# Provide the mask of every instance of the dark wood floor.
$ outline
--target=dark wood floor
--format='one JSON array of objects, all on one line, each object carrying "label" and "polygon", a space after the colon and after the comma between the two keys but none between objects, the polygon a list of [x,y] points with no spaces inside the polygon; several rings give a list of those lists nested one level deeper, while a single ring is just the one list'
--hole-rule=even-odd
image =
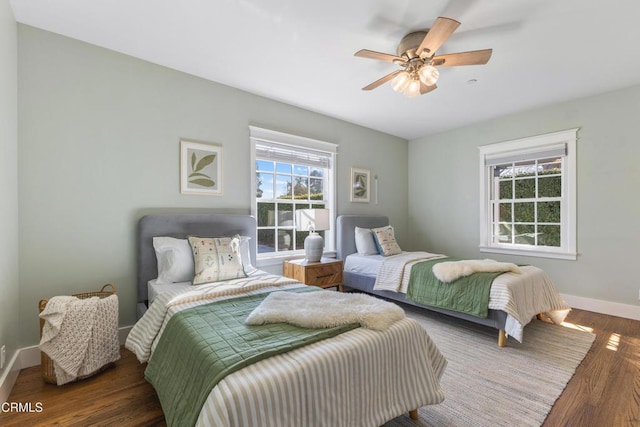
[{"label": "dark wood floor", "polygon": [[[556,402],[544,424],[545,427],[566,426],[640,426],[640,321],[636,321],[579,310],[573,310],[566,320],[578,327],[591,328],[597,335],[596,341],[561,396]],[[27,369],[21,372],[8,402],[31,403],[34,408],[37,402],[42,403],[42,413],[0,413],[0,426],[17,425],[33,426],[42,425],[85,426],[93,425],[116,426],[160,426],[165,425],[160,405],[153,389],[143,378],[144,365],[139,365],[132,354],[123,348],[121,360],[112,368],[92,378],[60,387],[43,383],[39,366]]]}]

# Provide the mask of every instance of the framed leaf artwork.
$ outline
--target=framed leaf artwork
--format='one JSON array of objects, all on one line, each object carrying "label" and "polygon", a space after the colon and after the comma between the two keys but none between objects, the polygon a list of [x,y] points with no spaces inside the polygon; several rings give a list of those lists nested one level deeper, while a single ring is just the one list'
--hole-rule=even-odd
[{"label": "framed leaf artwork", "polygon": [[367,169],[351,168],[351,177],[350,202],[361,202],[368,203],[370,200],[370,171]]},{"label": "framed leaf artwork", "polygon": [[222,147],[220,146],[184,140],[180,140],[180,176],[181,194],[187,194],[222,195]]}]

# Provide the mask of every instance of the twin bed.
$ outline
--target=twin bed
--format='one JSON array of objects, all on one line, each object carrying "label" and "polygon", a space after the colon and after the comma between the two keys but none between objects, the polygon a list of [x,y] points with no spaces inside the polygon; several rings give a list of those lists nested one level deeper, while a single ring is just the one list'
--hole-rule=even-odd
[{"label": "twin bed", "polygon": [[[498,275],[492,282],[486,318],[436,306],[422,304],[407,298],[407,283],[411,270],[411,263],[401,267],[405,270],[400,277],[401,282],[393,289],[389,286],[382,286],[378,277],[386,258],[379,255],[359,255],[356,246],[356,227],[370,229],[388,226],[390,221],[387,216],[343,215],[337,218],[336,246],[337,257],[344,260],[345,265],[343,286],[370,294],[463,319],[495,328],[499,331],[498,346],[504,346],[508,335],[522,342],[524,328],[534,316],[544,313],[555,323],[562,323],[570,309],[556,290],[551,280],[543,270],[532,266],[522,266],[519,273],[506,273]],[[423,254],[428,257],[436,254]]]},{"label": "twin bed", "polygon": [[[443,402],[444,395],[439,383],[447,362],[421,325],[409,318],[402,318],[381,331],[358,327],[339,330],[331,337],[262,358],[250,364],[248,359],[211,348],[212,343],[202,343],[202,335],[212,331],[214,341],[229,341],[231,348],[245,346],[240,336],[250,334],[248,342],[259,336],[271,336],[273,324],[249,327],[243,324],[251,305],[272,293],[308,291],[308,287],[290,279],[255,270],[255,244],[242,248],[244,270],[251,272],[245,277],[196,286],[185,283],[157,284],[158,268],[153,237],[184,239],[188,236],[213,237],[242,235],[256,242],[256,223],[252,217],[241,215],[193,215],[151,215],[140,219],[138,231],[138,321],[127,338],[126,347],[135,353],[140,362],[148,362],[145,375],[157,391],[168,425],[264,426],[271,425],[302,425],[365,426],[378,425],[408,412],[412,418],[417,418],[417,407]],[[224,308],[229,315],[215,326],[201,326],[193,313],[210,310]],[[204,381],[209,366],[221,361],[236,368],[218,381]],[[175,326],[184,317],[196,319],[185,330],[176,330]]]}]

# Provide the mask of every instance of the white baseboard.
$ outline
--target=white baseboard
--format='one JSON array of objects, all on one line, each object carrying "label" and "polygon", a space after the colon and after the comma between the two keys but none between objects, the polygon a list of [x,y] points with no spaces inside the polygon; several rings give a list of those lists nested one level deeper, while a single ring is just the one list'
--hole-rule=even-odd
[{"label": "white baseboard", "polygon": [[579,309],[625,318],[636,320],[640,320],[640,306],[607,301],[571,295],[561,294],[561,295],[570,306]]},{"label": "white baseboard", "polygon": [[[7,400],[21,369],[24,369],[35,366],[39,366],[41,362],[41,356],[38,344],[33,346],[20,348],[13,356],[0,380],[0,403]],[[132,326],[119,327],[118,334],[120,345],[124,344]]]},{"label": "white baseboard", "polygon": [[16,351],[13,356],[5,368],[3,373],[0,377],[0,403],[3,403],[7,401],[18,376],[21,368],[19,362],[19,355],[20,351]]}]

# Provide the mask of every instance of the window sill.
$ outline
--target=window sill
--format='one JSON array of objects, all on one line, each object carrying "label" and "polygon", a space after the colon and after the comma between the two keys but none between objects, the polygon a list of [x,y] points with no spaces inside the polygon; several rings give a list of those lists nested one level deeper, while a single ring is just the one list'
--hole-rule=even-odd
[{"label": "window sill", "polygon": [[[265,255],[259,256],[256,263],[256,267],[260,269],[260,268],[269,267],[277,265],[281,265],[285,260],[296,259],[301,259],[305,257],[304,251],[297,251],[295,252],[284,253],[269,255]],[[336,257],[336,251],[323,251],[323,257],[334,258]]]},{"label": "window sill", "polygon": [[499,254],[512,255],[548,258],[566,260],[577,260],[577,253],[554,251],[548,251],[528,249],[521,249],[490,246],[480,246],[480,252],[495,253]]}]

